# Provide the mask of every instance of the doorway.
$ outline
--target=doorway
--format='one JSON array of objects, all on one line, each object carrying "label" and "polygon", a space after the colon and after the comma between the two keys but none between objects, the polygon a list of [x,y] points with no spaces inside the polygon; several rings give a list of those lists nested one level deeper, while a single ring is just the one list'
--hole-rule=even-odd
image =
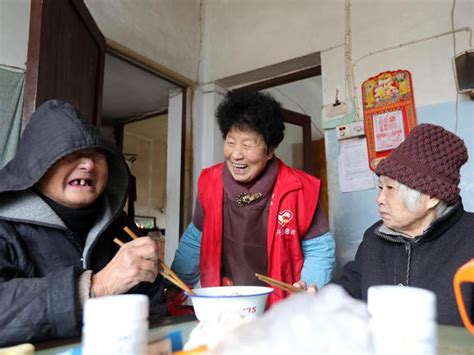
[{"label": "doorway", "polygon": [[[186,215],[186,191],[190,190],[191,172],[186,167],[191,161],[188,156],[193,152],[186,148],[190,145],[188,94],[190,90],[190,82],[171,76],[157,64],[118,44],[108,40],[104,72],[103,117],[103,130],[108,130],[127,158],[136,183],[135,192],[136,201],[128,201],[134,202],[132,210],[139,221],[153,221],[153,227],[144,226],[144,232],[165,235],[181,234],[183,225],[188,222],[190,217]],[[161,249],[165,251],[164,259],[171,258],[172,243],[168,243]],[[177,197],[170,200],[166,196]]]}]

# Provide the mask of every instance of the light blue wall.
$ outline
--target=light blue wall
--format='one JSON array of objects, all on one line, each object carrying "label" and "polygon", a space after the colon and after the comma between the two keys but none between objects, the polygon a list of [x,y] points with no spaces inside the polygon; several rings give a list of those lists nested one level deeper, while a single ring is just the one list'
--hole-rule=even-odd
[{"label": "light blue wall", "polygon": [[[338,177],[338,145],[334,128],[325,132],[328,176],[328,185],[330,204],[330,222],[331,230],[336,238],[337,252],[337,262],[336,275],[346,262],[352,260],[365,230],[379,219],[376,203],[377,188],[368,190],[342,194],[340,191]],[[474,212],[474,101],[459,100],[457,110],[458,114],[457,133],[465,142],[470,156],[468,161],[461,170],[461,194],[465,209]],[[417,108],[417,123],[431,123],[440,125],[451,131],[455,131],[456,121],[456,102],[449,102]],[[375,186],[377,186],[377,178],[374,173]]]},{"label": "light blue wall", "polygon": [[[458,120],[457,129],[455,133],[463,139],[467,147],[469,156],[468,162],[461,168],[461,184],[460,182],[461,195],[465,209],[474,213],[474,101],[460,101],[458,104]],[[456,103],[443,103],[441,104],[427,106],[417,109],[417,118],[419,123],[431,123],[439,125],[453,132],[455,131]]]}]

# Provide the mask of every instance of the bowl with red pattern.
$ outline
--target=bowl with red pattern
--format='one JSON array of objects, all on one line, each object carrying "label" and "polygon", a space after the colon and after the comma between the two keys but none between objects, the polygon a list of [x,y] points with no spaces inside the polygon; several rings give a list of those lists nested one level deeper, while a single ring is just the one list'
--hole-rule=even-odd
[{"label": "bowl with red pattern", "polygon": [[244,318],[253,318],[263,314],[268,296],[275,290],[273,288],[260,286],[219,286],[217,287],[206,287],[193,289],[193,294],[186,294],[191,300],[193,304],[196,317],[201,321],[212,320],[217,319],[223,315],[228,314],[238,314]]}]

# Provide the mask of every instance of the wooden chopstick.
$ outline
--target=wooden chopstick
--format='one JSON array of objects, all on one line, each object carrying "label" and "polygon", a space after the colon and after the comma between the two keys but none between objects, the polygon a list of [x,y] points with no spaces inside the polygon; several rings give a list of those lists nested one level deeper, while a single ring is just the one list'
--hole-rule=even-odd
[{"label": "wooden chopstick", "polygon": [[171,282],[176,286],[186,292],[189,293],[186,289],[183,288],[181,284],[176,281],[171,275],[167,273],[162,270],[159,270],[159,272],[163,277],[167,279]]},{"label": "wooden chopstick", "polygon": [[[194,294],[194,293],[186,284],[182,279],[177,276],[175,272],[166,265],[163,261],[159,259],[160,266],[165,270],[167,274],[175,280],[179,285],[181,289],[182,289],[189,294]],[[170,279],[169,276],[168,279]]]},{"label": "wooden chopstick", "polygon": [[[177,286],[177,287],[190,294],[194,294],[190,288],[178,277],[176,275],[176,278],[169,273],[168,273],[163,270],[159,270],[159,273],[164,277]],[[120,240],[121,239],[116,238],[113,240],[118,246],[123,246],[125,243]],[[159,259],[160,266],[163,267],[164,263],[160,260]]]},{"label": "wooden chopstick", "polygon": [[281,289],[287,292],[292,293],[297,293],[303,291],[303,290],[290,284],[281,281],[256,273],[255,276],[260,280],[270,285]]},{"label": "wooden chopstick", "polygon": [[139,238],[138,237],[129,227],[125,226],[123,229],[131,238],[135,240]]},{"label": "wooden chopstick", "polygon": [[[158,259],[160,265],[168,276],[166,276],[167,279],[171,281],[170,277],[174,279],[172,282],[180,288],[186,292],[190,294],[194,294],[192,290],[178,277],[174,271],[170,268],[160,259]],[[133,240],[138,239],[138,237],[129,227],[125,226],[123,229]]]},{"label": "wooden chopstick", "polygon": [[116,238],[115,237],[113,241],[118,245],[121,246],[123,246],[125,243],[120,240],[121,239]]}]

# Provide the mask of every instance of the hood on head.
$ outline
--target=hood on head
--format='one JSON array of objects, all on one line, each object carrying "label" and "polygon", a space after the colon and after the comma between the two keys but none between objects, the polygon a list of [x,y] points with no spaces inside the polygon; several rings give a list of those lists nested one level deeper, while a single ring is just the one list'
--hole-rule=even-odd
[{"label": "hood on head", "polygon": [[122,154],[114,143],[104,137],[97,128],[83,118],[75,107],[67,102],[55,99],[43,103],[33,114],[21,137],[16,155],[0,172],[0,193],[10,191],[20,191],[28,189],[35,185],[53,164],[66,155],[85,149],[101,149],[106,153],[109,169],[109,179],[105,194],[112,194],[115,201],[114,205],[124,203],[129,181],[129,171]]}]

